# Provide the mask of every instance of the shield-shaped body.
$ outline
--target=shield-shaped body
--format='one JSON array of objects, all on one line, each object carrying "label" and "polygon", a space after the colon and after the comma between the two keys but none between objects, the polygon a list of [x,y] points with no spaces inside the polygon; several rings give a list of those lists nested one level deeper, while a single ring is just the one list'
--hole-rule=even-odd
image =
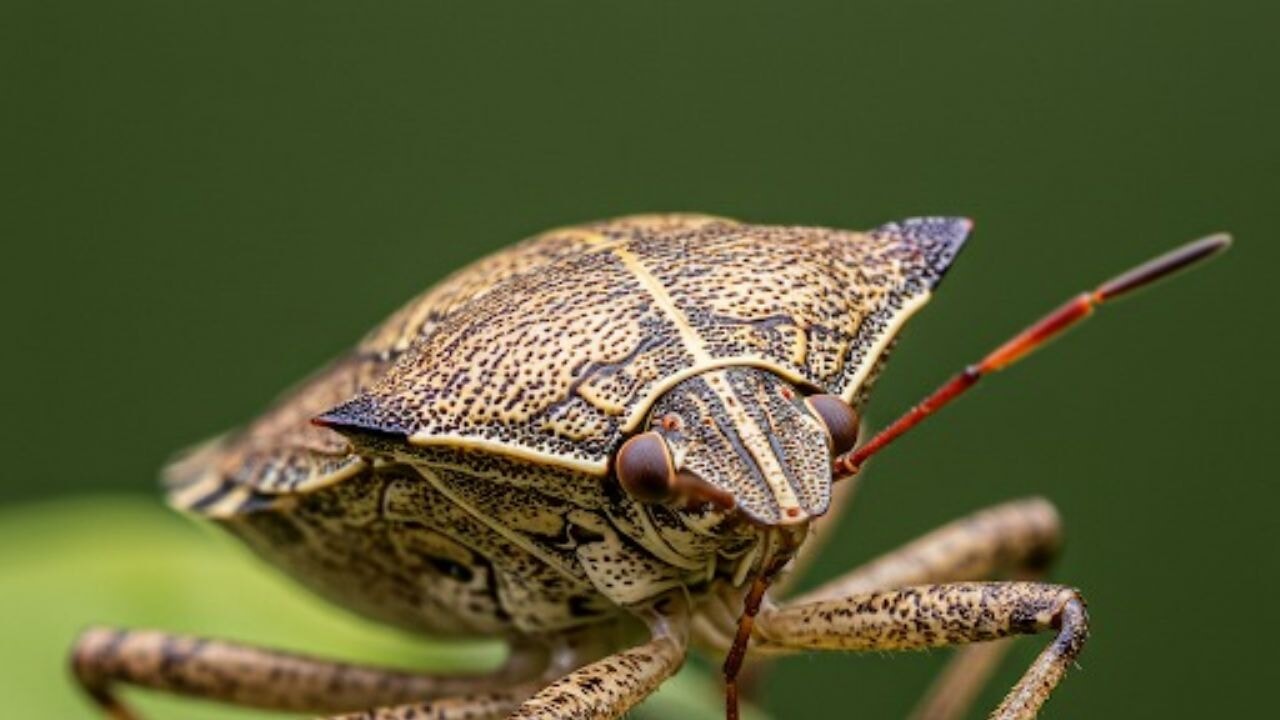
[{"label": "shield-shaped body", "polygon": [[[253,424],[191,453],[171,470],[171,499],[177,506],[218,519],[269,560],[322,594],[356,611],[412,630],[453,635],[537,635],[607,621],[675,586],[696,595],[741,584],[757,561],[761,528],[822,515],[830,501],[829,458],[819,426],[778,406],[774,391],[831,394],[859,407],[902,323],[925,302],[964,241],[970,223],[952,218],[917,218],[863,233],[807,227],[757,226],[705,215],[637,216],[547,232],[463,269],[402,308],[344,356],[290,392]],[[620,445],[653,422],[655,407],[679,408],[692,402],[727,454],[739,453],[753,469],[730,484],[712,463],[698,469],[706,484],[734,499],[732,505],[639,503],[619,488],[613,464]]]}]

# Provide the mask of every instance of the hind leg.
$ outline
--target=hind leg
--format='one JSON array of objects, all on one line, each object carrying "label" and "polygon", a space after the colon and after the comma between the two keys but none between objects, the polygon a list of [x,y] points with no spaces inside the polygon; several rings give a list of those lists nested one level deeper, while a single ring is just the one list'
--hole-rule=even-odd
[{"label": "hind leg", "polygon": [[97,628],[84,632],[75,643],[71,658],[74,677],[101,709],[113,720],[136,720],[139,716],[117,698],[113,688],[121,683],[250,707],[293,712],[333,713],[454,696],[473,695],[506,690],[539,674],[545,660],[526,650],[514,651],[505,668],[488,675],[440,676],[339,662],[223,641],[145,630],[134,631]]}]

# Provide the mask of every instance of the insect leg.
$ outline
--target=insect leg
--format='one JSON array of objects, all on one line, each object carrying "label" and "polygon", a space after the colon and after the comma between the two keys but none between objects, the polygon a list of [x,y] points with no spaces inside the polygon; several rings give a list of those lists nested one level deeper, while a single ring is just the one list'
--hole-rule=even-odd
[{"label": "insect leg", "polygon": [[1034,717],[1081,651],[1088,632],[1084,600],[1075,589],[1057,585],[1023,581],[926,585],[859,594],[763,611],[756,622],[760,633],[771,644],[795,650],[887,651],[949,646],[994,640],[1018,635],[1057,631],[1054,638],[990,717],[1001,720],[1027,720]]},{"label": "insect leg", "polygon": [[[1026,579],[1039,577],[1055,557],[1062,541],[1059,514],[1047,500],[1031,497],[988,508],[952,522],[879,557],[790,602],[802,604],[880,590],[895,589],[911,585],[1011,577]],[[918,720],[949,720],[963,716],[1010,646],[1008,640],[966,645],[959,648],[911,715]],[[778,651],[762,639],[758,649],[765,654]]]},{"label": "insect leg", "polygon": [[73,674],[88,694],[112,720],[136,720],[139,716],[117,699],[112,686],[123,683],[245,706],[282,711],[331,713],[489,691],[537,676],[546,659],[530,655],[528,650],[514,649],[506,667],[492,674],[461,676],[439,676],[324,660],[302,655],[227,642],[149,630],[124,630],[96,628],[85,631],[77,640],[71,658]]},{"label": "insect leg", "polygon": [[659,600],[648,619],[653,637],[646,643],[611,655],[573,671],[545,687],[510,716],[510,720],[612,720],[622,717],[655,690],[681,667],[687,653],[689,625],[689,608],[683,594],[671,594]]}]

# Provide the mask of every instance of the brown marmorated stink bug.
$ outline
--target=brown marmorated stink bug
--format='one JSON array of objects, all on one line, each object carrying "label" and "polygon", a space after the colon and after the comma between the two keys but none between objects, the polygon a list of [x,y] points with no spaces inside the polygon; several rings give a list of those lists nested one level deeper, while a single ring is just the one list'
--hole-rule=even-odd
[{"label": "brown marmorated stink bug", "polygon": [[1080,651],[1088,630],[1084,602],[1075,588],[1032,581],[1059,544],[1059,523],[1052,505],[1038,499],[1007,503],[947,526],[801,596],[783,600],[765,593],[794,563],[813,520],[832,511],[864,461],[988,374],[1007,366],[1091,313],[1096,306],[1227,247],[1230,238],[1220,234],[1183,246],[1070,300],[962,372],[869,441],[858,445],[859,413],[889,347],[907,318],[924,304],[964,243],[972,223],[958,218],[915,218],[862,233],[807,227],[755,226],[706,215],[633,216],[544,233],[457,272],[401,309],[348,352],[292,390],[246,428],[213,441],[177,461],[168,474],[171,503],[218,522],[306,586],[348,609],[411,631],[435,635],[505,638],[511,651],[503,667],[487,675],[439,676],[345,663],[220,641],[149,631],[90,629],[73,648],[73,672],[94,701],[113,718],[136,718],[112,691],[123,682],[254,707],[356,718],[619,718],[678,670],[691,646],[724,656],[727,715],[737,717],[737,676],[748,647],[762,656],[817,650],[876,651],[966,645],[917,709],[919,717],[950,718],[962,713],[1007,643],[984,642],[1019,634],[1053,633],[1054,637],[991,717],[1033,718]]}]

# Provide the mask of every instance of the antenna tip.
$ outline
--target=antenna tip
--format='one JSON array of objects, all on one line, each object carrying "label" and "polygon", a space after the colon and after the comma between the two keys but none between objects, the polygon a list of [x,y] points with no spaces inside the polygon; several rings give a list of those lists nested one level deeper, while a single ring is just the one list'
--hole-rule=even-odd
[{"label": "antenna tip", "polygon": [[1098,287],[1093,294],[1098,301],[1113,299],[1171,274],[1176,271],[1215,255],[1229,247],[1233,238],[1227,233],[1221,232],[1204,237],[1181,246],[1115,277]]},{"label": "antenna tip", "polygon": [[1227,249],[1233,244],[1234,240],[1232,235],[1227,232],[1217,232],[1205,237],[1200,241],[1206,245],[1214,248],[1213,252],[1219,252]]},{"label": "antenna tip", "polygon": [[1193,241],[1161,257],[1171,265],[1170,271],[1208,258],[1228,249],[1233,244],[1233,238],[1228,232],[1217,232]]}]

